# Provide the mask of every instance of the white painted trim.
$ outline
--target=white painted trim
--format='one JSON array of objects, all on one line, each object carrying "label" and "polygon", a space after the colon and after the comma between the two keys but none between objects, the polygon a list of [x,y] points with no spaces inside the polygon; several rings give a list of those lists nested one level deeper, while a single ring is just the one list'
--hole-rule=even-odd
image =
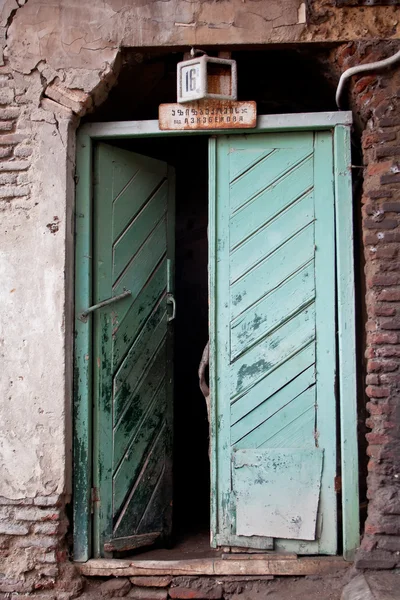
[{"label": "white painted trim", "polygon": [[306,130],[331,129],[338,125],[352,125],[352,113],[348,111],[339,111],[337,112],[301,113],[270,115],[262,115],[258,116],[256,128],[251,129],[185,131],[160,131],[157,120],[131,121],[123,121],[99,123],[87,123],[81,127],[80,132],[91,137],[92,139],[142,137],[154,136],[199,135],[206,135],[249,134],[259,132],[294,130]]}]

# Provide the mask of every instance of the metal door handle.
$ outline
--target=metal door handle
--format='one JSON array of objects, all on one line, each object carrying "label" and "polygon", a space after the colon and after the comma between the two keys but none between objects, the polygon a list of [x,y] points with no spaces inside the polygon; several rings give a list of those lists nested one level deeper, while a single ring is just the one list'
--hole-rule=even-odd
[{"label": "metal door handle", "polygon": [[172,315],[169,317],[168,317],[167,321],[170,322],[174,320],[176,316],[176,301],[173,295],[174,294],[169,293],[168,295],[167,293],[167,303],[172,304]]},{"label": "metal door handle", "polygon": [[126,290],[118,295],[105,300],[98,303],[88,308],[79,315],[79,319],[85,322],[87,320],[87,316],[94,311],[104,307],[132,295],[132,293],[130,290]]}]

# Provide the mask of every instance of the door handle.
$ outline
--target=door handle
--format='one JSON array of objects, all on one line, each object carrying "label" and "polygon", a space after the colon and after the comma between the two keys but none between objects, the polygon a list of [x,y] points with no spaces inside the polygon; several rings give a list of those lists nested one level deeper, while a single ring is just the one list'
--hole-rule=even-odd
[{"label": "door handle", "polygon": [[90,313],[95,311],[127,297],[132,295],[132,292],[130,290],[126,290],[118,295],[107,299],[96,304],[88,308],[80,314],[78,318],[82,321],[86,323],[87,317]]},{"label": "door handle", "polygon": [[168,293],[167,296],[167,302],[168,304],[172,304],[172,312],[171,316],[168,317],[167,321],[170,322],[174,320],[176,316],[176,301],[172,293]]}]

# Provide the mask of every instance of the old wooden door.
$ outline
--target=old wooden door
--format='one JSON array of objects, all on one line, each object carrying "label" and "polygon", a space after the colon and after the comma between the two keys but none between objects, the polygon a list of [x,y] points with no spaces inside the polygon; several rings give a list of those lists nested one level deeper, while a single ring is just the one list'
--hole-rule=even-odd
[{"label": "old wooden door", "polygon": [[335,554],[337,549],[337,517],[335,483],[336,467],[335,332],[335,247],[332,136],[330,132],[297,132],[291,133],[226,136],[211,141],[210,190],[211,387],[213,416],[213,491],[215,502],[212,529],[213,545],[285,549],[305,554]]},{"label": "old wooden door", "polygon": [[94,168],[94,206],[93,231],[94,247],[93,258],[94,302],[98,303],[129,291],[129,295],[94,312],[94,495],[94,537],[95,555],[147,545],[170,534],[172,497],[171,461],[172,453],[172,376],[171,359],[172,295],[174,232],[174,173],[165,163],[104,144],[98,144],[95,151]]}]

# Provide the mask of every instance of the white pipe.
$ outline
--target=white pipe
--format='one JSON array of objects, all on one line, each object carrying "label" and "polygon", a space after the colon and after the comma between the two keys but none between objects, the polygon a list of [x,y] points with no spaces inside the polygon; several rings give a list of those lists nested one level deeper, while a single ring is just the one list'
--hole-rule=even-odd
[{"label": "white pipe", "polygon": [[370,63],[363,64],[350,68],[343,73],[340,78],[336,93],[336,103],[338,108],[341,109],[341,96],[343,92],[344,87],[348,79],[357,74],[362,73],[379,70],[390,66],[394,64],[400,60],[400,51],[391,56],[383,60]]}]

